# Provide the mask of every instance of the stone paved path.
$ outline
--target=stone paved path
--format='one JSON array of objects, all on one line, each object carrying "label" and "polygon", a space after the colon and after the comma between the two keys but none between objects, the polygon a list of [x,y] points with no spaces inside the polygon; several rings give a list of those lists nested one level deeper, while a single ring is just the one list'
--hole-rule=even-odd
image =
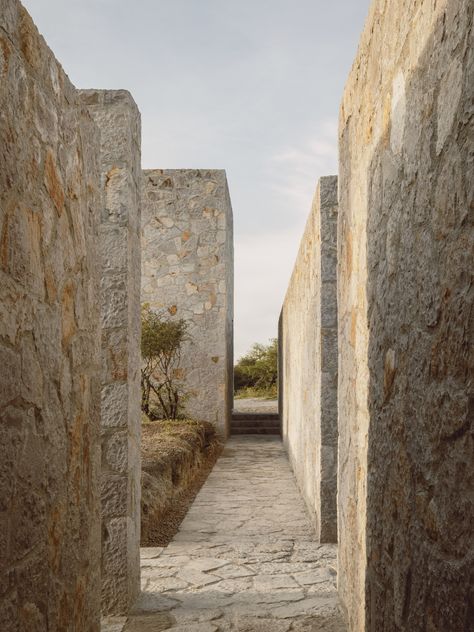
[{"label": "stone paved path", "polygon": [[125,625],[118,619],[115,626],[103,627],[103,632],[145,632],[171,629],[177,632],[221,632],[228,631],[265,632],[310,631],[343,632],[335,587],[336,575],[336,546],[320,545],[313,541],[313,533],[280,440],[275,437],[244,436],[232,438],[170,545],[164,549],[142,549],[142,595],[134,612]]}]

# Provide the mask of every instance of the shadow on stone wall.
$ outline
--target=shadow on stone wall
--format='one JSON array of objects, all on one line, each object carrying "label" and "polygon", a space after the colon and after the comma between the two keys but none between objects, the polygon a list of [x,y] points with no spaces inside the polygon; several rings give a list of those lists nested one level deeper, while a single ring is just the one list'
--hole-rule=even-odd
[{"label": "shadow on stone wall", "polygon": [[468,605],[472,581],[473,504],[468,495],[473,488],[472,467],[473,400],[469,393],[473,372],[473,310],[472,257],[474,250],[473,219],[474,148],[472,134],[474,56],[472,52],[472,3],[457,1],[439,19],[411,76],[394,80],[405,88],[369,164],[367,187],[367,267],[369,407],[367,482],[367,525],[366,630],[381,632],[395,629],[458,632],[471,630],[474,614]]}]

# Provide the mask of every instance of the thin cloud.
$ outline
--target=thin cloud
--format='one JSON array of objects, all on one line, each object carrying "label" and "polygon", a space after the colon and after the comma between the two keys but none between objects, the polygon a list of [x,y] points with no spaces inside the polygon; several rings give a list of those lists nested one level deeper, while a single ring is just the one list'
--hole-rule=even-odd
[{"label": "thin cloud", "polygon": [[[319,177],[337,173],[337,121],[333,119],[326,119],[321,122],[316,132],[308,136],[297,146],[285,147],[279,150],[270,157],[270,165],[268,169],[271,189],[274,193],[286,198],[286,203],[294,208],[298,215],[307,214],[316,183]],[[279,175],[275,179],[275,172]]]}]

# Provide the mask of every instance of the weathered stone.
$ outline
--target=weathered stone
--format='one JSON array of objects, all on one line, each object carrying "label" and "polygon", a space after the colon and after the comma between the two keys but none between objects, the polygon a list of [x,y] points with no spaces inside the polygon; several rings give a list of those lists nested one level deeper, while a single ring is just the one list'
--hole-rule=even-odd
[{"label": "weathered stone", "polygon": [[[88,91],[81,92],[81,98],[100,130],[100,153],[104,204],[101,210],[99,240],[101,260],[101,311],[103,363],[102,386],[102,508],[103,532],[110,537],[103,543],[102,560],[102,609],[105,614],[124,615],[138,595],[140,587],[139,565],[140,509],[140,298],[140,169],[140,114],[131,96],[125,91]],[[119,524],[124,531],[121,537],[111,537]]]},{"label": "weathered stone", "polygon": [[255,589],[260,592],[271,592],[276,589],[300,588],[299,586],[291,576],[287,575],[266,575],[264,574],[256,576],[254,581]]},{"label": "weathered stone", "polygon": [[[196,498],[178,533],[167,547],[157,554],[154,549],[143,549],[142,575],[146,580],[137,608],[150,614],[166,610],[179,626],[189,631],[194,625],[213,624],[219,632],[234,630],[287,630],[294,624],[308,620],[308,614],[319,613],[321,620],[338,621],[343,629],[338,610],[338,600],[334,585],[336,558],[336,547],[332,545],[321,546],[316,542],[285,453],[279,439],[271,437],[238,437],[229,441],[212,474]],[[201,528],[213,524],[213,532],[206,532],[203,539]],[[292,560],[306,554],[310,561]],[[280,527],[275,536],[275,523]],[[128,620],[135,623],[135,614]]]},{"label": "weathered stone", "polygon": [[126,617],[108,617],[101,620],[101,632],[122,632],[126,623]]},{"label": "weathered stone", "polygon": [[189,584],[191,584],[196,587],[204,586],[211,583],[215,583],[220,580],[220,577],[213,575],[209,573],[205,573],[195,569],[188,566],[178,571],[178,577],[179,577]]},{"label": "weathered stone", "polygon": [[473,6],[472,0],[393,2],[374,0],[353,69],[347,83],[340,114],[339,287],[339,473],[338,492],[339,536],[339,592],[348,615],[349,630],[386,632],[394,630],[466,631],[472,627],[472,607],[468,607],[472,565],[473,511],[469,494],[472,487],[472,377],[474,368],[472,314],[473,295],[472,274],[474,235],[472,223],[474,150],[472,129],[474,87]]},{"label": "weathered stone", "polygon": [[336,239],[337,233],[337,176],[320,179],[283,307],[279,327],[280,397],[283,437],[299,486],[314,522],[318,539],[322,542],[337,542],[336,488],[337,480],[337,331]]},{"label": "weathered stone", "polygon": [[[17,0],[2,0],[0,7],[0,267],[0,567],[0,629],[7,631],[99,630],[100,603],[99,440],[99,271],[97,267],[97,219],[100,211],[98,133],[76,91],[36,29],[27,12]],[[80,355],[75,351],[79,339],[83,350]]]},{"label": "weathered stone", "polygon": [[188,322],[191,339],[182,353],[182,378],[190,398],[186,403],[186,412],[190,417],[211,422],[221,436],[227,437],[233,398],[233,255],[232,212],[225,172],[214,170],[153,170],[143,172],[142,301],[155,309],[164,309],[173,317],[182,318]]},{"label": "weathered stone", "polygon": [[193,560],[188,564],[192,568],[204,572],[210,571],[214,571],[218,569],[229,564],[228,560],[222,560],[215,558],[209,558],[201,557],[198,559]]},{"label": "weathered stone", "polygon": [[160,556],[163,550],[163,547],[141,547],[140,551],[141,559],[152,559],[156,558]]}]

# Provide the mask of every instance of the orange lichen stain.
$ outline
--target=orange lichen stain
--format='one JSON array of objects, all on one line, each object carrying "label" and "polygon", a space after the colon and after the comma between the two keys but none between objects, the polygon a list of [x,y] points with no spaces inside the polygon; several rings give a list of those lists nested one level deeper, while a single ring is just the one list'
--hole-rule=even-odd
[{"label": "orange lichen stain", "polygon": [[25,59],[32,67],[37,68],[40,63],[40,58],[38,52],[41,49],[39,39],[38,32],[31,18],[26,10],[22,7],[20,7],[19,33],[20,37],[20,49]]},{"label": "orange lichen stain", "polygon": [[55,162],[54,157],[51,151],[48,150],[45,161],[45,182],[46,188],[54,204],[59,215],[61,215],[64,209],[65,195],[59,174]]},{"label": "orange lichen stain", "polygon": [[187,230],[182,233],[181,238],[182,242],[185,243],[190,239],[191,235],[190,231],[187,231]]},{"label": "orange lichen stain", "polygon": [[371,102],[369,107],[370,113],[366,118],[365,129],[365,139],[367,144],[371,144],[373,137],[374,120],[375,114]]},{"label": "orange lichen stain", "polygon": [[[113,381],[126,381],[128,377],[128,372],[126,367],[117,365],[118,366],[115,366],[111,373]],[[112,362],[116,361],[117,356],[113,355],[112,356]]]},{"label": "orange lichen stain", "polygon": [[105,189],[109,186],[111,181],[116,175],[120,173],[120,168],[116,166],[113,166],[106,174]]},{"label": "orange lichen stain", "polygon": [[61,598],[59,607],[58,622],[58,630],[67,630],[71,623],[71,608],[69,595],[65,591]]},{"label": "orange lichen stain", "polygon": [[396,357],[394,349],[389,349],[385,355],[384,370],[384,396],[386,401],[391,394],[392,388],[394,381],[397,368],[396,365]]},{"label": "orange lichen stain", "polygon": [[55,278],[52,270],[49,266],[45,271],[45,284],[47,299],[50,304],[54,303],[57,298],[57,288]]},{"label": "orange lichen stain", "polygon": [[203,216],[206,218],[210,218],[218,214],[215,208],[209,207],[205,207],[203,210]]},{"label": "orange lichen stain", "polygon": [[41,236],[42,238],[41,222],[40,215],[29,210],[26,211],[27,215],[28,230],[30,247],[30,260],[34,266],[40,268],[41,266]]},{"label": "orange lichen stain", "polygon": [[108,353],[108,359],[106,365],[111,368],[110,373],[112,380],[118,382],[128,380],[128,372],[126,348],[124,346],[124,341],[122,340],[118,349],[116,350],[110,345],[107,336],[103,336],[103,348],[106,348]]},{"label": "orange lichen stain", "polygon": [[86,603],[85,594],[86,596],[86,580],[82,577],[76,578],[76,584],[74,596],[74,622],[75,624],[74,629],[79,630],[84,628],[84,613],[87,611],[85,607]]},{"label": "orange lichen stain", "polygon": [[72,281],[68,281],[65,285],[63,289],[61,301],[62,311],[62,343],[64,347],[67,347],[77,330],[77,327],[75,319],[74,308],[75,288]]},{"label": "orange lichen stain", "polygon": [[177,312],[177,306],[175,305],[173,305],[168,308],[168,312],[172,315],[175,315]]},{"label": "orange lichen stain", "polygon": [[391,110],[392,106],[391,99],[391,95],[392,94],[388,93],[385,98],[383,106],[382,121],[382,134],[384,142],[384,146],[387,147],[390,142],[391,116]]},{"label": "orange lichen stain", "polygon": [[184,369],[182,368],[177,368],[172,371],[172,374],[175,379],[182,380],[186,377],[186,373]]}]

